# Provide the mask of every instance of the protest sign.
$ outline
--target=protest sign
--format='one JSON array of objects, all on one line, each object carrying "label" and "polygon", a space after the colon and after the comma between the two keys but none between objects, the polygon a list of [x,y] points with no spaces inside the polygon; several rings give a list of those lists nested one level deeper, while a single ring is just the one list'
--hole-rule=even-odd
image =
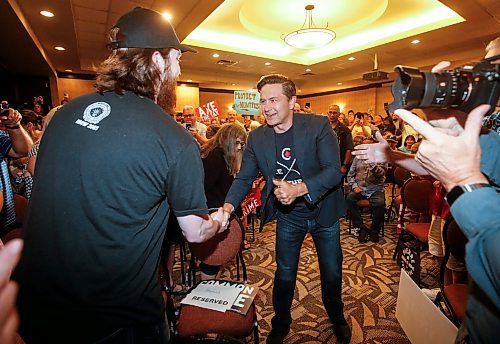
[{"label": "protest sign", "polygon": [[216,100],[207,103],[195,109],[196,114],[197,114],[202,121],[208,121],[212,119],[213,118],[220,116],[221,112],[220,108]]},{"label": "protest sign", "polygon": [[251,90],[247,91],[234,91],[234,109],[240,114],[244,116],[249,115],[255,116],[259,114],[260,110],[260,94],[255,90]]},{"label": "protest sign", "polygon": [[259,188],[254,186],[242,202],[241,205],[241,209],[242,207],[243,214],[242,218],[244,218],[253,211],[256,210],[257,207],[261,205],[261,193]]},{"label": "protest sign", "polygon": [[258,291],[258,288],[250,286],[244,283],[220,280],[209,280],[205,281],[201,281],[181,302],[182,304],[186,304],[217,311],[224,312],[228,310],[234,311],[242,314],[246,314]]}]

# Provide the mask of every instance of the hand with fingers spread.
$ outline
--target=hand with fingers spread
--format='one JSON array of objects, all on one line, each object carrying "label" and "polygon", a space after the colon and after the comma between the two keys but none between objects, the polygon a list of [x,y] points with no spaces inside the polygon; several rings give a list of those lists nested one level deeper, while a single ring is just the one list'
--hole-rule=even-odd
[{"label": "hand with fingers spread", "polygon": [[[395,112],[401,119],[407,122],[418,132],[425,138],[422,142],[416,155],[416,159],[432,176],[441,181],[448,191],[456,185],[475,183],[487,183],[487,180],[480,170],[481,149],[479,139],[479,134],[484,114],[488,112],[490,105],[480,105],[469,113],[464,129],[459,129],[453,121],[433,123],[438,127],[434,127],[408,111],[400,109]],[[453,128],[448,128],[451,122]]]},{"label": "hand with fingers spread", "polygon": [[9,281],[11,272],[19,260],[22,248],[22,241],[17,239],[8,243],[2,248],[0,250],[0,343],[14,343],[14,340],[18,325],[19,320],[15,306],[15,302],[17,293],[17,286],[14,282]]},{"label": "hand with fingers spread", "polygon": [[382,163],[391,161],[391,155],[392,151],[389,145],[382,135],[378,130],[376,136],[378,143],[367,144],[363,144],[356,146],[354,151],[351,153],[361,160],[367,160],[371,163]]}]

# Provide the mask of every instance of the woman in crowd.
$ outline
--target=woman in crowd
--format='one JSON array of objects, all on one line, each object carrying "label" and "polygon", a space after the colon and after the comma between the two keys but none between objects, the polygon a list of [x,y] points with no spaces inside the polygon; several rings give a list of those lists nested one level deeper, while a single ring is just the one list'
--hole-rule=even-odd
[{"label": "woman in crowd", "polygon": [[[211,139],[201,147],[201,155],[203,163],[205,175],[204,185],[208,208],[213,208],[221,206],[224,202],[227,193],[233,181],[234,177],[239,171],[243,154],[244,147],[246,142],[247,134],[243,126],[233,123],[229,123],[223,125]],[[208,279],[215,278],[219,270],[220,266],[212,266],[202,263],[200,265],[202,279]]]},{"label": "woman in crowd", "polygon": [[416,140],[414,136],[413,135],[409,135],[405,138],[404,143],[399,149],[401,151],[408,154],[411,154],[412,152],[411,147],[412,149],[413,144],[417,143],[416,142]]},{"label": "woman in crowd", "polygon": [[[23,124],[23,126],[28,132],[32,137],[34,142],[32,149],[29,151],[27,161],[23,168],[20,176],[15,179],[16,186],[19,192],[24,195],[28,199],[30,200],[33,183],[33,179],[35,171],[35,166],[40,143],[43,133],[52,119],[54,115],[59,109],[61,105],[50,110],[43,122],[43,130],[40,130],[36,139],[30,131],[29,127]],[[21,123],[23,123],[25,114],[23,112],[23,119]],[[41,122],[40,125],[41,128]]]}]

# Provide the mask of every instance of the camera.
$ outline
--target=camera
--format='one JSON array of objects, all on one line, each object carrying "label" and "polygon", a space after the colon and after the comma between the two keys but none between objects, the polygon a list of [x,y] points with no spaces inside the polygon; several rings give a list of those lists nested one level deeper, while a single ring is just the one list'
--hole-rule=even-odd
[{"label": "camera", "polygon": [[192,124],[190,123],[185,123],[185,127],[189,132],[191,130],[192,126]]},{"label": "camera", "polygon": [[0,117],[3,116],[3,117],[8,116],[9,103],[6,101],[2,101],[0,104]]},{"label": "camera", "polygon": [[490,62],[500,58],[500,54],[486,59],[482,60],[471,69],[461,67],[440,73],[422,72],[415,68],[398,65],[394,70],[399,74],[392,85],[392,93],[394,100],[388,107],[393,112],[399,108],[409,109],[418,108],[452,108],[467,113],[481,104],[490,104],[490,113],[494,111],[500,94],[500,65],[495,65]]}]

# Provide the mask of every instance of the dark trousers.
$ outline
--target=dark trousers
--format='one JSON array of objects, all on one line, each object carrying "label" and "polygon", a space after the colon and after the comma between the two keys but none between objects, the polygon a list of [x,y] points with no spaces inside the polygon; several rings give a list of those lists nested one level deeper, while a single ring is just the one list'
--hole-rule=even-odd
[{"label": "dark trousers", "polygon": [[[372,216],[372,220],[371,231],[374,233],[379,233],[384,221],[385,205],[385,193],[382,191],[377,191],[371,195],[368,199],[371,208]],[[367,198],[360,193],[350,192],[347,196],[346,200],[348,209],[352,220],[353,226],[359,228],[363,228],[363,221],[361,216],[361,212],[359,206],[357,205],[357,201]]]},{"label": "dark trousers", "polygon": [[343,306],[341,297],[342,279],[342,253],[340,243],[340,227],[338,221],[330,227],[322,227],[313,219],[291,219],[285,215],[278,214],[276,230],[276,255],[277,269],[275,275],[273,293],[273,304],[275,315],[272,320],[272,326],[276,328],[289,326],[292,321],[290,311],[293,299],[301,247],[307,233],[311,234],[317,251],[321,278],[322,300],[328,315],[332,322],[344,323]]}]

